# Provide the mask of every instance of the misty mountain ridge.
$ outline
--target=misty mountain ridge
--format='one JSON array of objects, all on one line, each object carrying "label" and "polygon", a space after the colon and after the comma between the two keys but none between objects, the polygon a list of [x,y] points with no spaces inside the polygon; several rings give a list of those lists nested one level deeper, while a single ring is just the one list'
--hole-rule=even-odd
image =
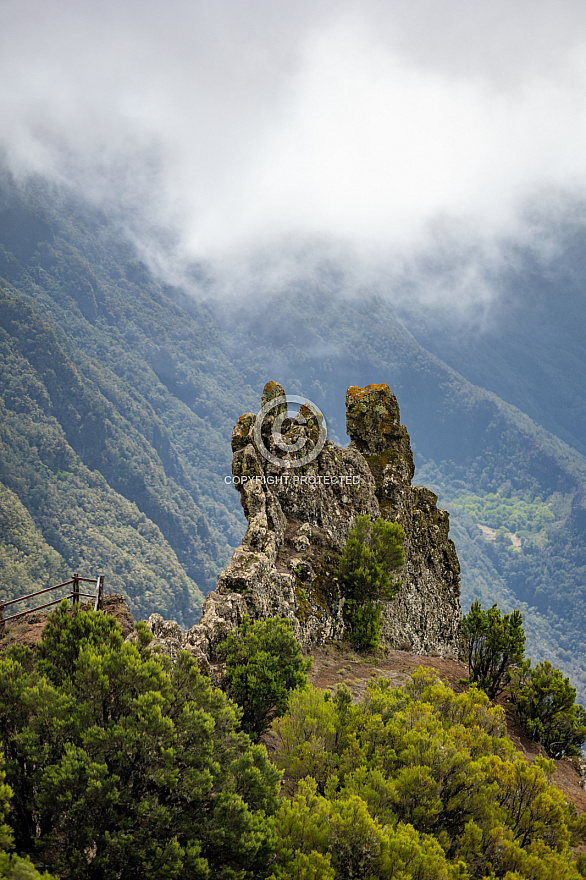
[{"label": "misty mountain ridge", "polygon": [[137,616],[158,612],[187,626],[197,619],[202,601],[246,529],[235,490],[223,482],[230,470],[230,433],[241,411],[258,409],[258,394],[268,377],[315,402],[325,413],[333,439],[345,439],[344,398],[346,387],[385,381],[396,395],[412,440],[417,468],[415,480],[430,486],[450,513],[451,531],[462,565],[462,605],[479,596],[483,603],[522,608],[532,657],[552,659],[585,692],[586,475],[584,452],[585,386],[582,232],[575,230],[544,273],[529,253],[516,255],[515,269],[502,274],[496,322],[469,330],[447,310],[373,293],[352,298],[330,264],[310,282],[292,282],[266,296],[213,303],[214,277],[198,282],[195,271],[189,290],[160,281],[104,212],[40,181],[20,186],[3,173],[0,200],[0,241],[2,384],[2,538],[0,567],[6,599],[77,570],[105,573],[110,589],[124,589]]}]

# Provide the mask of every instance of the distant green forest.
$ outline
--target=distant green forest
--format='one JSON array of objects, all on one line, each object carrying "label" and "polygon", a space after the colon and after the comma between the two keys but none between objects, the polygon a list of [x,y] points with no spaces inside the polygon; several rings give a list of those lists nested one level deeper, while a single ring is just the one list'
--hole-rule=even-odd
[{"label": "distant green forest", "polygon": [[530,500],[517,497],[505,497],[500,493],[488,493],[485,497],[472,494],[457,496],[452,499],[452,506],[467,513],[477,523],[498,531],[503,536],[512,535],[523,539],[522,545],[524,552],[530,551],[536,538],[546,539],[547,528],[556,518],[551,505],[538,499]]},{"label": "distant green forest", "polygon": [[[451,514],[451,528],[463,569],[462,602],[464,609],[477,597],[505,608],[523,607],[530,655],[551,660],[571,676],[585,699],[586,571],[586,462],[577,439],[586,405],[586,370],[575,335],[583,325],[583,292],[569,274],[560,275],[565,310],[558,315],[547,298],[548,348],[543,348],[539,379],[533,378],[531,341],[523,337],[523,322],[510,319],[501,338],[493,325],[490,330],[495,357],[495,382],[489,382],[489,348],[431,309],[397,310],[391,291],[358,290],[331,262],[264,290],[232,299],[219,295],[209,267],[194,265],[181,281],[170,282],[149,268],[147,258],[126,236],[123,222],[40,180],[17,182],[0,171],[0,573],[3,595],[7,598],[79,572],[85,574],[105,573],[108,590],[124,590],[137,617],[157,611],[189,627],[198,619],[202,600],[245,531],[238,493],[222,479],[230,472],[232,427],[243,411],[256,411],[264,382],[274,378],[290,392],[307,396],[325,411],[331,438],[345,444],[344,397],[348,385],[386,381],[396,393],[417,460],[416,481],[430,486]],[[534,421],[521,410],[510,388],[523,387]],[[563,407],[555,411],[555,386],[562,388]],[[520,286],[520,301],[529,303],[530,290]],[[442,339],[453,369],[437,349]],[[556,379],[546,383],[542,375],[549,369]],[[562,348],[568,339],[572,367]],[[466,379],[486,379],[485,389]]]},{"label": "distant green forest", "polygon": [[[586,582],[586,560],[577,523],[575,498],[569,493],[555,493],[542,499],[512,494],[506,499],[501,493],[467,494],[435,465],[427,463],[418,472],[438,494],[441,506],[450,510],[452,536],[456,543],[463,569],[462,578],[468,597],[480,599],[486,606],[496,601],[506,609],[521,608],[527,639],[527,653],[537,660],[545,659],[566,670],[577,688],[582,702],[586,700],[586,656],[583,649],[584,637],[578,619],[586,610],[583,586]],[[488,535],[482,526],[495,532]]]}]

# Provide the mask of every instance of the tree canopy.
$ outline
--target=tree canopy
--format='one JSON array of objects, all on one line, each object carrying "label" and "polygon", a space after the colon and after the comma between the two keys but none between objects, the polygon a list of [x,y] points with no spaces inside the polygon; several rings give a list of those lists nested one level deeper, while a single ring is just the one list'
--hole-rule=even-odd
[{"label": "tree canopy", "polygon": [[510,691],[512,704],[521,725],[530,738],[542,744],[548,754],[554,758],[579,754],[581,746],[586,740],[586,711],[584,707],[575,703],[576,690],[562,672],[547,661],[538,664],[531,669],[531,661],[527,661],[512,677]]},{"label": "tree canopy", "polygon": [[369,650],[378,647],[382,620],[379,599],[392,599],[400,589],[401,581],[396,575],[404,562],[403,542],[405,537],[404,529],[397,523],[389,522],[379,518],[372,523],[369,516],[357,517],[355,527],[349,531],[346,544],[340,558],[337,574],[341,590],[345,598],[344,613],[349,630],[348,638],[357,648]]},{"label": "tree canopy", "polygon": [[573,859],[571,847],[586,836],[586,818],[568,806],[561,791],[551,784],[554,762],[538,757],[531,765],[516,751],[506,733],[504,710],[491,706],[488,696],[475,686],[457,696],[431,673],[420,669],[404,687],[395,689],[387,679],[370,682],[363,700],[356,704],[342,685],[335,695],[311,688],[292,692],[289,713],[272,725],[278,740],[276,759],[294,796],[282,799],[276,821],[279,859],[275,880],[311,877],[333,880],[363,878],[435,880],[484,878],[514,880],[580,879],[579,864]]},{"label": "tree canopy", "polygon": [[289,691],[307,684],[307,672],[311,666],[311,661],[303,658],[300,646],[295,637],[292,624],[287,619],[273,618],[254,622],[247,616],[235,633],[229,633],[218,654],[226,660],[226,668],[221,685],[230,697],[242,708],[242,728],[256,739],[268,728],[272,720],[286,711]]},{"label": "tree canopy", "polygon": [[[6,783],[0,778],[0,878],[15,880],[174,880],[263,880],[530,880],[579,880],[581,867],[570,849],[586,836],[586,820],[568,806],[561,791],[551,784],[554,763],[539,756],[530,766],[506,737],[505,715],[475,684],[458,696],[431,673],[420,670],[400,688],[383,678],[370,683],[363,698],[356,703],[343,685],[334,694],[308,686],[288,626],[277,620],[258,628],[249,621],[228,643],[242,668],[242,652],[249,651],[251,675],[278,645],[289,651],[303,683],[289,693],[286,713],[272,723],[273,765],[263,745],[254,745],[240,727],[242,711],[209,682],[186,652],[175,663],[149,648],[149,632],[139,623],[134,642],[124,642],[117,621],[101,613],[71,610],[64,604],[51,615],[38,649],[14,648],[0,658],[0,741],[5,754]],[[285,775],[282,798],[278,798],[281,770]],[[4,826],[10,799],[10,828]],[[13,834],[17,856],[9,854]],[[41,878],[36,868],[52,872]]]},{"label": "tree canopy", "polygon": [[465,640],[470,679],[485,691],[492,701],[503,691],[510,680],[512,667],[519,665],[524,660],[525,636],[522,626],[522,616],[519,609],[503,616],[495,603],[489,610],[482,610],[481,604],[477,599],[472,605],[468,614],[463,617],[461,627],[462,634]]},{"label": "tree canopy", "polygon": [[11,851],[13,847],[13,833],[9,825],[3,822],[9,817],[10,803],[13,793],[9,785],[5,783],[5,772],[0,766],[0,880],[55,880],[52,876],[46,873],[40,874],[34,867],[29,859],[23,858]]},{"label": "tree canopy", "polygon": [[239,712],[220,690],[214,690],[188,653],[183,653],[173,667],[169,659],[149,652],[146,627],[140,627],[137,644],[124,643],[118,622],[102,613],[69,610],[65,602],[50,618],[37,651],[14,649],[0,660],[0,741],[5,754],[7,779],[14,792],[12,812],[16,849],[62,877],[83,880],[148,880],[187,877],[250,878],[263,876],[274,848],[273,814],[276,807],[279,775],[260,746],[252,745],[248,736],[239,729]]}]

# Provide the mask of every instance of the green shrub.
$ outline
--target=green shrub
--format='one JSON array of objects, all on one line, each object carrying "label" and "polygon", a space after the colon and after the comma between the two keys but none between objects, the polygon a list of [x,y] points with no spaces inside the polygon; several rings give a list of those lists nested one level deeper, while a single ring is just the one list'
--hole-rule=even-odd
[{"label": "green shrub", "polygon": [[504,708],[491,705],[487,695],[474,686],[458,696],[429,670],[420,669],[403,687],[394,687],[389,679],[370,680],[363,698],[353,701],[343,688],[335,695],[312,688],[291,694],[288,714],[274,723],[275,763],[284,770],[286,780],[295,785],[295,794],[281,799],[276,822],[278,838],[276,880],[326,879],[343,880],[374,878],[382,880],[490,880],[581,880],[570,849],[586,837],[586,817],[579,815],[552,781],[554,762],[541,756],[529,764],[515,749],[506,732]]},{"label": "green shrub", "polygon": [[344,615],[348,629],[347,638],[358,650],[372,650],[378,648],[382,623],[382,615],[379,602],[382,598],[391,599],[398,593],[402,582],[397,576],[397,571],[404,565],[403,541],[405,536],[404,531],[398,523],[388,522],[379,518],[372,523],[368,515],[357,518],[355,527],[349,532],[346,544],[340,559],[337,574],[342,593],[345,598]]},{"label": "green shrub", "polygon": [[504,690],[510,679],[511,668],[520,664],[524,659],[525,638],[520,611],[516,610],[509,614],[502,615],[496,604],[486,611],[482,609],[480,601],[476,600],[472,605],[468,614],[462,618],[461,631],[465,642],[470,679],[486,692],[492,701]]},{"label": "green shrub", "polygon": [[520,723],[529,737],[542,745],[550,757],[557,758],[579,754],[581,745],[586,739],[586,711],[583,706],[575,704],[576,690],[562,672],[547,661],[537,664],[532,670],[529,660],[513,675],[511,683],[511,700]]},{"label": "green shrub", "polygon": [[311,660],[304,660],[290,620],[275,618],[253,622],[248,616],[235,633],[230,633],[219,649],[219,655],[226,660],[226,669],[222,682],[223,689],[242,709],[242,728],[256,740],[268,727],[273,719],[283,714],[286,710],[289,692],[293,689],[307,684],[307,672],[311,666]]},{"label": "green shrub", "polygon": [[[269,762],[265,751],[240,730],[238,709],[200,673],[196,661],[183,651],[174,666],[167,657],[150,653],[142,638],[137,645],[123,641],[119,625],[101,612],[70,611],[65,605],[52,614],[37,652],[20,647],[0,658],[0,744],[5,754],[7,783],[13,791],[10,816],[17,851],[60,877],[72,880],[174,880],[178,878],[264,877],[268,872],[275,841],[271,815],[277,807],[279,773]],[[13,879],[35,876],[22,872]]]}]

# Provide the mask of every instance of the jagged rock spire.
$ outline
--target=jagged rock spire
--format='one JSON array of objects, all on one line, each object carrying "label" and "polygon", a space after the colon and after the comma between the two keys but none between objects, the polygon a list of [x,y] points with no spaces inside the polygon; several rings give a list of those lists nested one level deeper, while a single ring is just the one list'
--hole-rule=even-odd
[{"label": "jagged rock spire", "polygon": [[459,562],[450,536],[448,512],[437,509],[437,496],[425,488],[410,485],[415,471],[409,436],[401,422],[397,400],[385,383],[347,389],[347,430],[352,442],[346,450],[326,440],[321,417],[309,402],[301,405],[298,416],[288,417],[285,391],[277,382],[268,382],[263,391],[260,414],[245,413],[235,426],[232,438],[234,487],[239,491],[248,526],[243,542],[219,577],[217,589],[205,599],[202,621],[188,633],[190,640],[212,659],[218,641],[247,614],[257,618],[283,615],[293,621],[299,640],[306,646],[344,637],[343,598],[336,579],[337,560],[356,518],[365,514],[399,522],[406,532],[402,593],[384,605],[381,642],[396,648],[455,657],[459,649]]}]

